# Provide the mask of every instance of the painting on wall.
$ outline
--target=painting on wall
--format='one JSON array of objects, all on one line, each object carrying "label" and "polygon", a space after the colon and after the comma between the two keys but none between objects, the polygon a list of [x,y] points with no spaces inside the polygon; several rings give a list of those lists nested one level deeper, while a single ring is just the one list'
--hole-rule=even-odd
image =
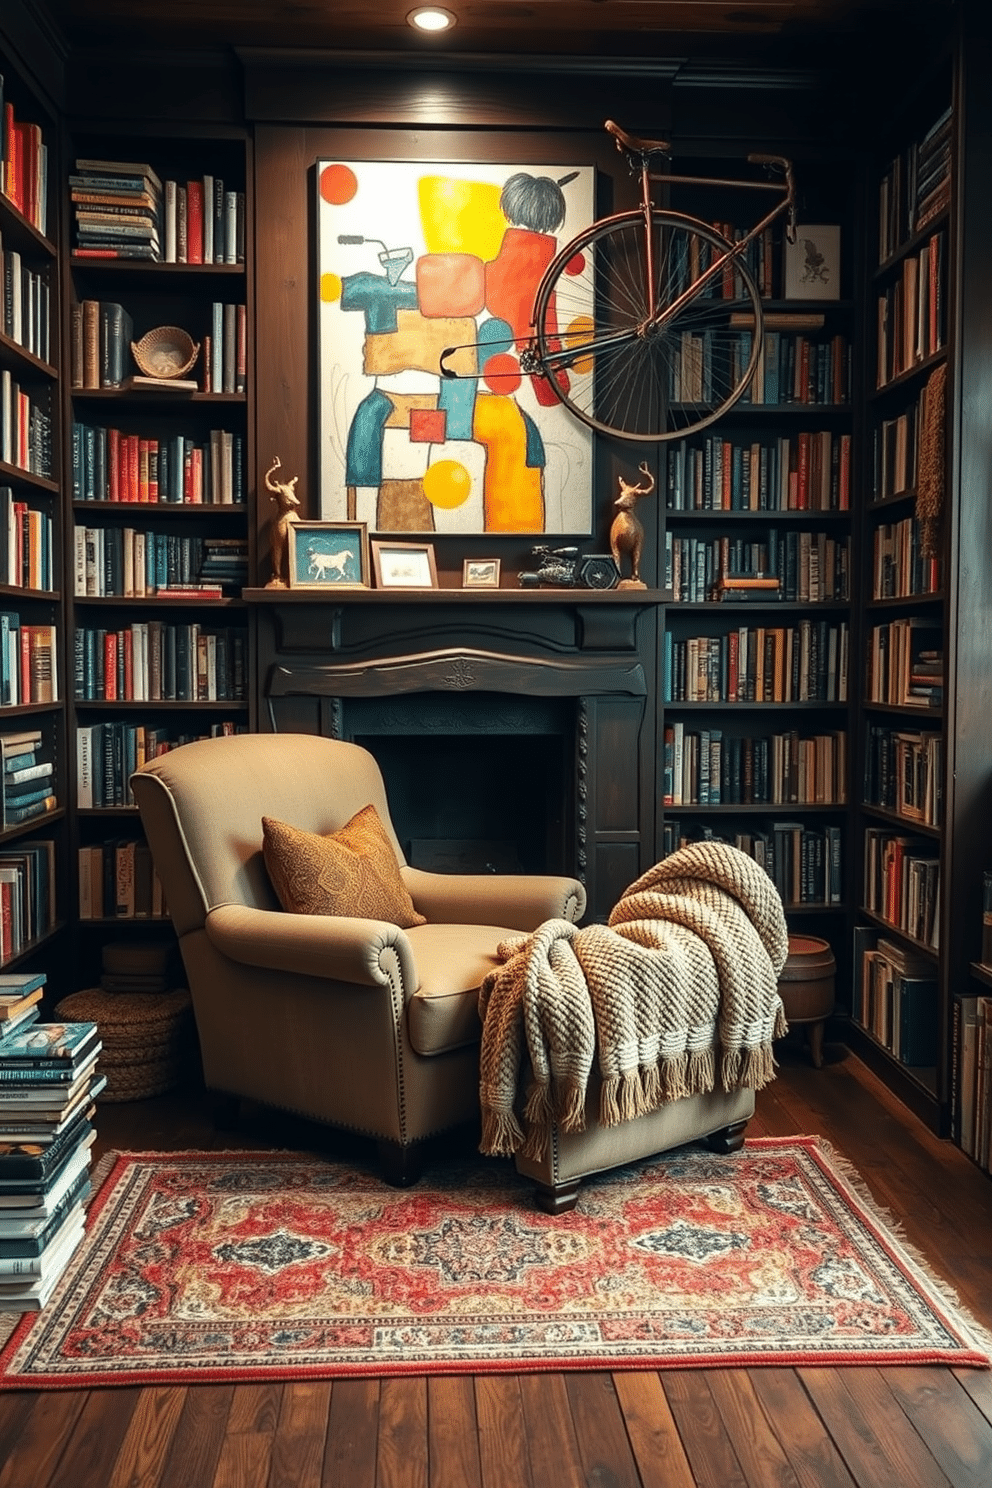
[{"label": "painting on wall", "polygon": [[[567,412],[543,378],[521,372],[518,356],[529,340],[535,291],[545,268],[574,234],[594,219],[594,167],[322,160],[317,163],[321,517],[364,522],[371,533],[590,534],[592,521],[592,432]],[[441,355],[450,347],[460,348],[444,362],[458,376],[441,376]],[[591,376],[581,368],[561,375]]]}]

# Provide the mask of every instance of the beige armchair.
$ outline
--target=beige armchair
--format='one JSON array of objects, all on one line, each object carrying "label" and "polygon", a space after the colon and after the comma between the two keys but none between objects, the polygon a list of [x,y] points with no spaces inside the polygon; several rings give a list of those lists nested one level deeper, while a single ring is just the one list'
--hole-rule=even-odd
[{"label": "beige armchair", "polygon": [[[508,932],[531,930],[547,918],[580,919],[586,902],[582,883],[569,877],[441,875],[407,867],[391,824],[381,774],[371,754],[357,746],[316,736],[255,734],[218,738],[186,745],[149,763],[132,777],[133,790],[179,941],[192,996],[207,1087],[216,1092],[253,1100],[374,1138],[386,1179],[400,1185],[415,1181],[419,1171],[417,1146],[423,1139],[472,1120],[478,1114],[478,987]],[[277,900],[261,854],[263,815],[312,833],[334,833],[371,802],[396,849],[403,882],[427,923],[406,930],[380,920],[286,913]]]}]

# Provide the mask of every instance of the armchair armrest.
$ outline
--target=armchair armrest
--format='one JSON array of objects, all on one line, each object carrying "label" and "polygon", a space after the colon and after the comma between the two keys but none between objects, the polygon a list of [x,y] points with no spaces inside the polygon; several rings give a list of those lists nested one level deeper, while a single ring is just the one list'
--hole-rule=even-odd
[{"label": "armchair armrest", "polygon": [[586,906],[586,891],[577,879],[554,875],[469,875],[433,873],[404,865],[401,875],[418,911],[434,923],[498,925],[528,933],[548,919],[579,920]]},{"label": "armchair armrest", "polygon": [[209,940],[227,958],[251,966],[371,986],[388,985],[399,975],[406,998],[420,985],[412,949],[405,932],[393,924],[375,920],[317,915],[299,915],[227,903],[208,912],[204,926]]}]

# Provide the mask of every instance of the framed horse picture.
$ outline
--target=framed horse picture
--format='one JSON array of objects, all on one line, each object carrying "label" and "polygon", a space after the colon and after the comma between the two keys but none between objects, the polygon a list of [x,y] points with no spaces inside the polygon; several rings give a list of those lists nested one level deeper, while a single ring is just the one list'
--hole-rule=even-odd
[{"label": "framed horse picture", "polygon": [[290,588],[314,588],[369,587],[369,551],[366,523],[354,521],[339,521],[302,520],[292,523],[289,533],[289,564]]}]

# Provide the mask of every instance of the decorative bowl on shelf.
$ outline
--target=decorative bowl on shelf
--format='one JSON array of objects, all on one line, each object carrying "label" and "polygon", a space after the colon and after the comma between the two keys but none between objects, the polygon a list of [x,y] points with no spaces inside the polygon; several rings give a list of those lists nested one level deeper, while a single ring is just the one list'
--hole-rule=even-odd
[{"label": "decorative bowl on shelf", "polygon": [[194,366],[199,353],[200,347],[184,329],[171,326],[162,326],[149,331],[137,342],[131,342],[131,348],[136,364],[146,376],[167,379],[182,377]]}]

